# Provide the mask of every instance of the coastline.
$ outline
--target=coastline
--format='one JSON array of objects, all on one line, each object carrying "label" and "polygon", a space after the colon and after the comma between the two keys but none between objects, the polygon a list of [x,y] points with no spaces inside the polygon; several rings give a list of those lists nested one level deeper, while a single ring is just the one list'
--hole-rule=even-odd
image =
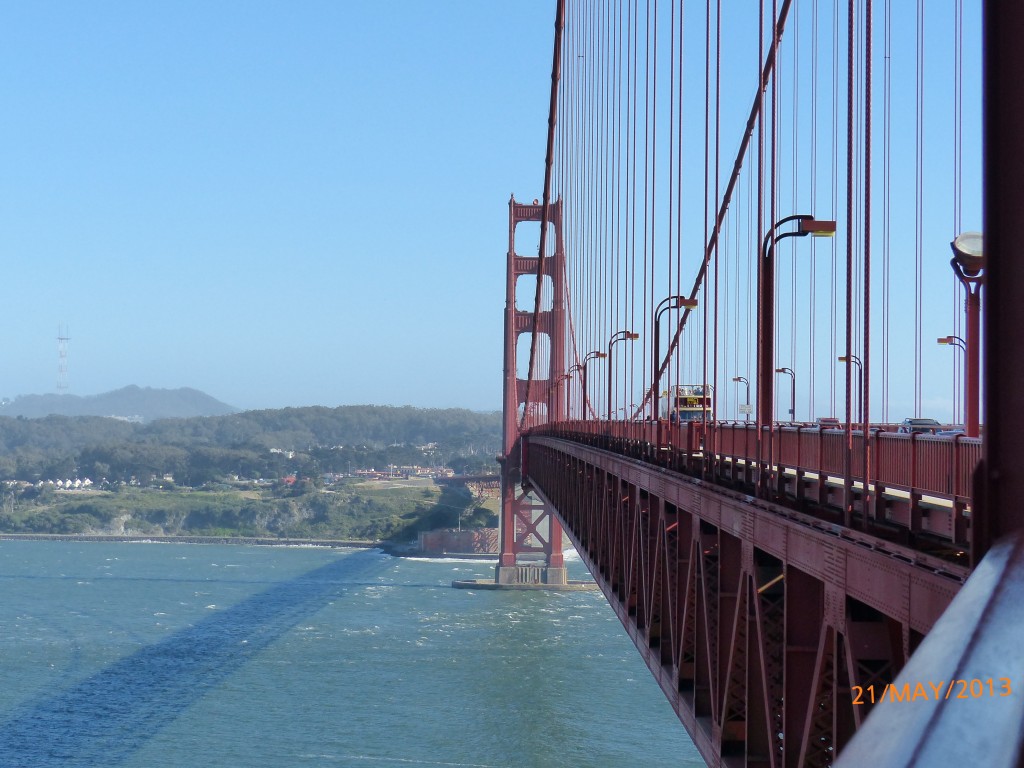
[{"label": "coastline", "polygon": [[319,539],[230,536],[116,534],[72,534],[12,533],[0,532],[0,541],[34,540],[39,541],[67,541],[177,544],[181,543],[264,546],[304,546],[313,547],[378,549],[392,557],[410,557],[432,559],[484,559],[498,561],[497,553],[427,553],[416,550],[406,545],[399,545],[386,541]]},{"label": "coastline", "polygon": [[264,537],[183,535],[177,536],[156,535],[102,534],[55,534],[33,533],[0,533],[0,541],[32,540],[45,541],[120,542],[153,543],[235,544],[265,546],[317,546],[331,548],[384,548],[386,542],[357,540],[301,539],[288,539]]}]

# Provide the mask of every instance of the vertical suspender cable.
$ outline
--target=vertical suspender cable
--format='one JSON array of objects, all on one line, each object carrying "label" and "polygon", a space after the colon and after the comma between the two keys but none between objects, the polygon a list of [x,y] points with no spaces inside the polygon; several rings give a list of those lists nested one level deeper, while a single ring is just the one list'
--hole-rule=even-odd
[{"label": "vertical suspender cable", "polygon": [[869,437],[871,336],[870,331],[871,245],[871,191],[872,81],[872,0],[864,0],[865,23],[864,116],[864,202],[863,219],[864,223],[863,256],[863,332],[861,381],[862,393],[861,417],[862,425],[863,467],[862,515],[866,526],[871,496],[870,489],[870,444]]},{"label": "vertical suspender cable", "polygon": [[[771,74],[771,98],[770,131],[769,139],[770,145],[770,182],[769,205],[770,214],[768,223],[771,227],[779,218],[777,207],[778,199],[777,181],[778,171],[778,137],[777,118],[778,90],[777,86],[778,78],[776,65]],[[779,323],[775,321],[773,332],[775,337],[772,341],[772,349],[778,351],[778,341]],[[770,300],[775,302],[774,306],[777,313],[779,283],[777,279],[773,281],[775,294]],[[772,389],[775,399],[772,405],[772,414],[778,414],[777,402],[778,396],[778,390],[773,385]],[[774,422],[769,427],[769,438],[772,449],[774,448]],[[772,0],[772,19],[777,17],[777,0]],[[773,40],[772,45],[778,51],[779,46],[777,41]],[[770,368],[775,369],[775,361],[770,361]],[[774,456],[770,453],[771,460],[774,461]],[[778,421],[777,415],[772,421]],[[776,268],[775,274],[779,273]]]},{"label": "vertical suspender cable", "polygon": [[[715,71],[715,110],[714,197],[716,209],[719,203],[721,110],[721,0],[716,0],[716,39],[715,48],[716,52]],[[714,255],[715,265],[714,344],[714,355],[712,375],[715,384],[712,400],[712,420],[717,421],[718,396],[714,394],[721,391],[718,375],[718,359],[719,345],[718,330],[719,308],[719,242],[716,238]],[[718,430],[715,431],[716,443],[713,447],[712,455],[717,456],[719,448],[717,444]]]},{"label": "vertical suspender cable", "polygon": [[[705,252],[689,295],[690,299],[696,296],[705,278],[710,259],[731,201],[751,139],[756,128],[763,127],[759,118],[762,117],[764,92],[774,71],[777,43],[781,41],[792,0],[783,0],[773,30],[773,43],[765,59],[762,39],[759,43],[759,53],[764,62],[758,87],[744,133],[742,137],[730,177],[725,189],[710,238],[705,247]],[[758,244],[763,234],[763,189],[763,136],[759,131],[758,190]],[[673,338],[659,368],[663,375],[676,348],[691,310],[685,309],[680,318]],[[644,407],[652,395],[649,389],[640,407]],[[765,0],[761,0],[762,6],[761,28],[763,29],[763,4]]]},{"label": "vertical suspender cable", "polygon": [[[813,3],[811,9],[811,83],[812,105],[810,112],[811,131],[809,210],[817,210],[817,184],[816,173],[818,148],[817,143],[818,63],[818,3]],[[815,375],[815,348],[817,273],[816,244],[812,240],[811,248],[810,271],[808,297],[808,322],[810,353],[809,394],[809,416],[814,419],[816,382]],[[831,359],[828,367],[832,367]]]},{"label": "vertical suspender cable", "polygon": [[[643,277],[640,302],[642,314],[646,315],[650,278],[653,274],[653,222],[654,206],[651,194],[654,170],[652,154],[654,143],[651,138],[654,127],[652,123],[652,101],[657,79],[652,84],[651,35],[651,0],[645,0],[645,36],[644,67],[645,79],[643,159],[644,163],[643,184]],[[635,297],[628,317],[630,324],[634,322],[638,303]]]},{"label": "vertical suspender cable", "polygon": [[924,0],[918,0],[918,15],[916,19],[916,33],[918,37],[918,47],[916,51],[916,123],[914,163],[914,220],[913,341],[913,416],[921,416],[922,364],[922,331],[924,308],[924,206],[922,200],[924,195],[925,133],[925,9]]},{"label": "vertical suspender cable", "polygon": [[[674,295],[680,295],[682,283],[682,224],[683,160],[683,86],[684,18],[682,0],[680,0],[680,9],[678,27],[678,37],[679,41],[677,65],[679,75],[678,79],[677,122],[678,129],[677,142],[676,179],[677,190],[676,205],[676,224],[677,236],[674,262],[675,270],[675,284],[670,286]],[[679,373],[680,359],[677,354],[674,376],[670,376],[667,381],[662,380],[669,390],[678,379]],[[656,409],[660,392],[652,392],[652,397]],[[656,365],[660,365],[660,361],[654,361]],[[678,317],[673,313],[673,317]]]},{"label": "vertical suspender cable", "polygon": [[[855,0],[848,0],[847,81],[847,118],[846,217],[847,221],[846,242],[846,315],[845,356],[852,355],[853,306],[854,212],[854,146],[855,28]],[[852,521],[852,429],[851,420],[852,364],[843,365],[845,376],[845,442],[844,515],[843,524],[850,528]]]},{"label": "vertical suspender cable", "polygon": [[[791,175],[790,184],[791,188],[790,211],[800,210],[798,197],[799,185],[798,165],[799,123],[799,78],[800,70],[799,47],[799,14],[795,14],[793,25],[793,49],[791,103],[790,149],[791,153],[790,164]],[[790,241],[791,248],[790,293],[789,307],[790,311],[790,356],[791,364],[797,364],[797,294],[797,274],[795,238]],[[797,421],[796,414],[796,405],[791,417],[793,421]]]},{"label": "vertical suspender cable", "polygon": [[[953,42],[954,58],[954,148],[953,238],[961,233],[962,180],[963,98],[963,58],[962,45],[963,23],[963,0],[954,0],[954,38]],[[963,423],[962,396],[963,377],[962,366],[967,364],[960,355],[953,355],[953,423]],[[965,296],[963,283],[953,274],[953,301],[954,335],[961,336],[961,323],[962,315],[960,308],[964,306]]]},{"label": "vertical suspender cable", "polygon": [[[839,92],[840,88],[839,71],[839,50],[840,0],[834,0],[833,7],[833,74],[832,103],[832,211],[839,212]],[[836,366],[831,365],[831,361],[835,359],[838,348],[838,292],[839,288],[837,248],[832,248],[832,254],[830,326],[831,338],[830,346],[831,413],[836,414],[837,374]]]},{"label": "vertical suspender cable", "polygon": [[[757,237],[755,243],[760,244],[763,236],[764,218],[764,118],[763,93],[766,83],[762,79],[756,99],[758,141],[757,150],[757,204],[756,209]],[[764,441],[765,416],[760,393],[765,387],[758,369],[756,422],[755,426],[756,464],[757,480],[758,488],[763,485],[764,481],[761,476],[765,470],[764,464],[768,454]],[[765,0],[759,2],[759,61],[764,60],[764,22]],[[762,259],[757,255],[757,297],[762,296],[762,287],[765,281]],[[759,369],[760,348],[764,342],[758,334],[756,341],[758,349],[755,366]],[[755,245],[755,250],[759,255],[760,251]],[[773,45],[770,50],[774,53]]]},{"label": "vertical suspender cable", "polygon": [[[667,234],[668,240],[666,265],[667,285],[671,293],[673,270],[673,254],[676,235],[674,213],[675,196],[674,173],[676,125],[675,120],[676,93],[675,88],[676,77],[675,58],[676,48],[675,1],[671,5],[670,23],[669,86],[670,99],[669,106],[669,129],[668,146],[669,150],[668,167],[669,178],[668,183],[668,221]],[[651,413],[656,417],[660,393],[655,393],[651,400]],[[652,354],[655,347],[661,340],[652,340]],[[651,332],[655,333],[655,328],[652,324]],[[654,376],[650,385],[654,387]]]},{"label": "vertical suspender cable", "polygon": [[890,272],[891,266],[890,255],[891,235],[890,231],[891,199],[890,193],[891,163],[891,0],[884,0],[884,64],[883,87],[883,157],[882,180],[883,201],[882,222],[883,231],[882,238],[883,280],[882,311],[882,400],[881,419],[883,423],[889,423],[890,363],[889,345],[891,332],[890,313]]},{"label": "vertical suspender cable", "polygon": [[[711,0],[705,0],[705,78],[704,101],[705,105],[704,124],[704,198],[703,221],[704,225],[703,236],[704,242],[708,242],[709,236],[708,230],[710,209],[709,192],[710,183],[709,168],[710,124],[710,110],[711,96],[710,92]],[[702,336],[701,381],[706,387],[708,370],[708,345],[707,332],[709,311],[707,297],[707,280],[702,284],[702,294],[701,305],[704,332]]]}]

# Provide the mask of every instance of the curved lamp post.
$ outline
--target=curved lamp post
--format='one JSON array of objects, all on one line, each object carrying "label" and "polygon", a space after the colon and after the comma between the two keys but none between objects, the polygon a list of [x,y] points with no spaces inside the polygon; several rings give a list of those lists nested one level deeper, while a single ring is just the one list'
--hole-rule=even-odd
[{"label": "curved lamp post", "polygon": [[965,353],[965,359],[967,349],[965,340],[958,336],[952,335],[940,337],[936,340],[938,344],[956,347]]},{"label": "curved lamp post", "polygon": [[940,337],[936,340],[938,344],[943,345],[955,346],[963,351],[966,351],[966,343],[961,337],[953,335],[942,337]]},{"label": "curved lamp post", "polygon": [[557,398],[557,394],[558,388],[564,384],[567,393],[566,400],[566,410],[561,418],[568,418],[568,392],[569,386],[568,381],[571,376],[571,372],[567,371],[556,378],[552,383],[548,390],[548,423],[555,421],[554,413],[554,405],[556,401],[560,402]]},{"label": "curved lamp post", "polygon": [[633,341],[639,338],[639,334],[633,332],[628,330],[621,330],[612,335],[609,341],[607,354],[608,362],[608,373],[607,412],[609,421],[611,420],[612,414],[613,357],[612,359],[613,346],[618,342],[626,340]]},{"label": "curved lamp post", "polygon": [[[774,421],[774,378],[772,374],[776,370],[774,360],[775,311],[774,300],[775,287],[774,266],[774,245],[787,237],[822,236],[835,236],[836,222],[832,220],[817,220],[811,214],[797,214],[780,219],[769,229],[764,238],[761,251],[760,278],[758,288],[758,389],[757,416],[759,424],[771,426]],[[796,230],[778,233],[779,228],[794,221]]]},{"label": "curved lamp post", "polygon": [[582,371],[582,367],[579,363],[575,363],[567,369],[566,377],[567,379],[565,389],[566,404],[565,407],[565,419],[571,419],[570,385],[568,380],[574,372]]},{"label": "curved lamp post", "polygon": [[954,255],[950,263],[953,270],[965,289],[966,337],[964,341],[965,355],[965,432],[968,437],[979,436],[980,380],[980,293],[983,282],[985,263],[983,247],[983,234],[975,232],[966,232],[957,236],[950,244]]},{"label": "curved lamp post", "polygon": [[[660,341],[660,324],[661,316],[666,310],[685,308],[692,309],[698,307],[698,301],[679,295],[666,297],[655,307],[653,326],[654,333],[653,348],[652,393],[659,393],[661,366]],[[652,415],[654,419],[658,418],[658,399],[652,396]]]},{"label": "curved lamp post", "polygon": [[858,422],[863,422],[863,369],[862,362],[858,356],[854,355],[841,356],[836,359],[843,363],[852,363],[856,365],[858,369]]},{"label": "curved lamp post", "polygon": [[742,376],[734,376],[732,379],[733,382],[744,383],[746,388],[746,397],[745,406],[746,404],[745,420],[749,422],[750,408],[750,385],[748,379]]},{"label": "curved lamp post", "polygon": [[785,373],[791,376],[791,406],[789,410],[790,416],[790,422],[795,422],[795,373],[791,368],[785,367],[775,368],[775,373]]},{"label": "curved lamp post", "polygon": [[589,403],[587,389],[587,366],[590,360],[595,359],[602,359],[607,357],[606,353],[594,350],[587,354],[580,365],[581,375],[581,397],[582,419],[587,420],[588,405]]}]

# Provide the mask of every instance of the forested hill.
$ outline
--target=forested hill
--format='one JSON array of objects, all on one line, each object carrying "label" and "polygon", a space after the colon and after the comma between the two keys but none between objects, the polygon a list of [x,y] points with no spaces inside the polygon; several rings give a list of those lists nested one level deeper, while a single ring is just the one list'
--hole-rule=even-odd
[{"label": "forested hill", "polygon": [[[459,409],[419,409],[410,407],[346,406],[334,408],[314,407],[251,411],[221,416],[157,420],[142,424],[91,416],[49,416],[38,419],[0,417],[0,480],[30,480],[102,476],[126,480],[130,477],[171,475],[196,482],[228,472],[253,476],[292,471],[341,471],[388,464],[460,464],[458,460],[473,457],[472,464],[493,463],[501,441],[501,418],[498,412],[482,413]],[[281,454],[296,453],[291,466],[281,466]]]},{"label": "forested hill", "polygon": [[101,416],[143,422],[164,418],[182,418],[232,414],[238,410],[200,391],[189,388],[166,389],[132,386],[96,395],[82,396],[67,394],[24,395],[0,403],[0,416],[39,418],[51,415],[72,416]]}]

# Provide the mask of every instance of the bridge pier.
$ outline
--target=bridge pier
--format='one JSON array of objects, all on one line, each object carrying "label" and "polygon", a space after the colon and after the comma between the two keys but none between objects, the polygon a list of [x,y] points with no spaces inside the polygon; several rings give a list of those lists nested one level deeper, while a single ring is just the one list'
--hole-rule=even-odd
[{"label": "bridge pier", "polygon": [[[564,291],[565,257],[562,234],[562,202],[521,204],[513,198],[509,200],[509,235],[506,268],[506,303],[504,328],[503,455],[499,457],[501,483],[500,552],[493,582],[454,582],[457,587],[513,589],[596,589],[594,582],[569,582],[563,558],[564,532],[552,508],[520,484],[525,473],[520,443],[520,428],[564,419],[567,415],[562,387],[568,389],[569,383],[565,368],[565,310]],[[526,256],[516,252],[516,226],[525,223],[540,224],[542,246],[551,228],[552,242],[551,253]],[[547,347],[531,351],[529,361],[518,359],[520,336],[546,335]],[[552,297],[548,308],[533,312],[534,298],[546,281]],[[526,309],[517,308],[516,296],[521,288],[527,294]]]},{"label": "bridge pier", "polygon": [[551,567],[546,565],[518,564],[510,566],[497,565],[495,580],[496,584],[507,587],[523,585],[533,586],[546,585],[557,587],[568,585],[567,572],[564,567]]},{"label": "bridge pier", "polygon": [[518,469],[502,474],[503,513],[501,519],[501,550],[493,581],[476,580],[452,582],[455,588],[574,591],[598,589],[594,581],[570,581],[562,552],[565,540],[564,532],[552,508],[533,494],[519,487],[513,480],[518,480]]}]

